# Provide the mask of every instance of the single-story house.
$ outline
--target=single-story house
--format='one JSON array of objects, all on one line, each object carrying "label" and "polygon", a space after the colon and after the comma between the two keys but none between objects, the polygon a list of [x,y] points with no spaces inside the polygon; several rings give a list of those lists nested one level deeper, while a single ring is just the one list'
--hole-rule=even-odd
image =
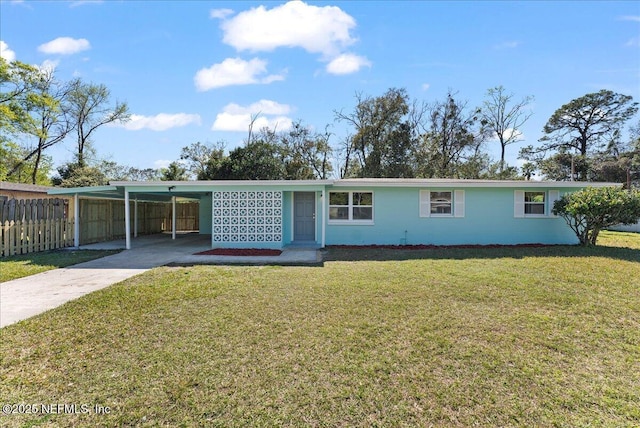
[{"label": "single-story house", "polygon": [[281,248],[292,245],[304,245],[322,247],[329,245],[427,245],[501,244],[505,245],[535,243],[550,244],[573,244],[579,241],[563,219],[552,214],[553,203],[564,194],[589,186],[618,186],[611,183],[469,180],[441,179],[340,179],[336,180],[239,181],[112,182],[107,186],[59,189],[50,190],[49,194],[74,196],[78,208],[78,198],[108,198],[124,200],[126,245],[130,249],[132,232],[136,227],[136,201],[151,200],[175,204],[178,198],[199,202],[199,234],[211,235],[211,248]]},{"label": "single-story house", "polygon": [[0,199],[27,199],[48,198],[52,198],[47,193],[52,187],[48,186],[8,182],[0,181]]},{"label": "single-story house", "polygon": [[[29,210],[33,215],[33,219],[50,218],[66,218],[68,212],[73,212],[73,198],[62,196],[49,195],[48,191],[55,188],[50,186],[0,181],[0,221],[11,220],[21,220],[25,213],[25,205],[30,206]],[[13,215],[9,215],[11,211]]]},{"label": "single-story house", "polygon": [[611,230],[625,232],[633,232],[640,233],[640,221],[637,222],[637,223],[629,225],[624,225],[620,224],[615,226],[609,227],[608,230]]}]

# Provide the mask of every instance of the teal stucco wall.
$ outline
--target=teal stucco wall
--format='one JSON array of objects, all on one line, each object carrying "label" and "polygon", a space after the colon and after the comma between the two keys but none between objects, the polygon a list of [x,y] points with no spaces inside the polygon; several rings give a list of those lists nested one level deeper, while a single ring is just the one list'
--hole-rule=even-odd
[{"label": "teal stucco wall", "polygon": [[[420,217],[420,188],[387,187],[365,188],[328,188],[328,191],[373,191],[374,196],[373,210],[374,214],[373,224],[356,225],[347,223],[337,224],[326,219],[326,245],[369,245],[373,244],[396,245],[408,244],[447,245],[474,244],[482,245],[495,244],[509,245],[531,243],[556,244],[576,244],[578,239],[562,218],[552,216],[519,218],[514,215],[515,188],[480,188],[450,187],[445,188],[433,187],[422,189],[433,191],[447,191],[464,190],[464,217]],[[526,188],[526,191],[547,191],[547,200],[546,213],[550,212],[548,188]],[[568,189],[558,189],[561,195]]]},{"label": "teal stucco wall", "polygon": [[292,219],[293,203],[293,192],[285,191],[283,194],[282,226],[283,230],[283,240],[282,244],[285,245],[289,244],[293,239]]},{"label": "teal stucco wall", "polygon": [[200,197],[199,212],[199,223],[200,227],[199,234],[212,234],[212,198],[210,194],[208,195],[204,195]]}]

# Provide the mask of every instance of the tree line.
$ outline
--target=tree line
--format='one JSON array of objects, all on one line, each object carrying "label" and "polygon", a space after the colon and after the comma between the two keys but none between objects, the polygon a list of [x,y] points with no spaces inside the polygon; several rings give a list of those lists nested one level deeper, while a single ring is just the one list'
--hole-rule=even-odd
[{"label": "tree line", "polygon": [[[522,147],[517,157],[526,161],[520,169],[506,162],[509,147],[522,141],[522,127],[532,115],[533,96],[518,97],[501,86],[489,88],[481,106],[471,106],[451,89],[442,100],[427,102],[411,98],[404,88],[391,88],[379,97],[356,93],[354,110],[334,110],[335,123],[346,126],[349,133],[337,142],[329,124],[321,133],[297,120],[289,130],[253,129],[254,117],[243,145],[227,151],[225,142],[207,143],[195,142],[182,148],[179,158],[163,169],[140,169],[99,159],[94,148],[94,132],[105,124],[126,122],[131,118],[126,102],[112,101],[108,87],[76,79],[66,82],[56,79],[54,71],[0,58],[0,180],[50,184],[53,161],[46,150],[71,139],[74,145],[74,159],[58,167],[52,183],[70,187],[105,184],[110,180],[180,180],[269,179],[276,180],[372,177],[429,178],[530,179],[536,171],[548,180],[606,181],[638,183],[640,174],[640,121],[628,128],[629,138],[623,138],[625,128],[638,111],[638,104],[629,96],[606,90],[584,95],[558,108],[545,124],[539,146]],[[491,145],[497,145],[501,158],[493,159],[489,154]]]},{"label": "tree line", "polygon": [[89,83],[76,79],[66,82],[58,80],[53,69],[44,69],[16,61],[8,62],[0,58],[0,153],[0,179],[9,181],[48,184],[52,183],[49,177],[52,166],[52,158],[46,154],[46,150],[70,138],[74,138],[76,147],[74,159],[59,169],[59,182],[93,167],[90,162],[94,158],[93,139],[95,130],[109,123],[128,121],[130,116],[126,102],[111,103],[109,90],[105,85]]}]

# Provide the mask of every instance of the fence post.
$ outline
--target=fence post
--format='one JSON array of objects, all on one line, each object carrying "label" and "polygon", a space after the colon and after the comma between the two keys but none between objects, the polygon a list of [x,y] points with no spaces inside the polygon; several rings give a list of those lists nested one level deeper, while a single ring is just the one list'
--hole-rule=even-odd
[{"label": "fence post", "polygon": [[52,220],[48,218],[46,220],[46,230],[47,246],[47,250],[51,250],[52,248],[52,234],[53,236],[52,229]]},{"label": "fence post", "polygon": [[16,230],[15,221],[11,221],[9,224],[9,255],[13,255],[16,254]]},{"label": "fence post", "polygon": [[27,223],[23,220],[21,220],[20,223],[21,246],[20,254],[24,254],[28,253],[28,227]]},{"label": "fence post", "polygon": [[[69,227],[69,234],[68,238],[74,247],[76,244],[76,239],[75,239],[77,231],[76,232],[77,228],[75,217],[71,223],[71,221],[68,223]],[[79,238],[78,240],[78,246],[79,244]]]},{"label": "fence post", "polygon": [[28,247],[29,252],[36,252],[38,251],[37,244],[38,243],[37,230],[36,221],[32,219],[28,221],[29,239],[29,249]]},{"label": "fence post", "polygon": [[35,220],[37,221],[37,225],[38,247],[38,251],[44,251],[45,249],[45,241],[44,237],[45,233],[44,220]]},{"label": "fence post", "polygon": [[8,232],[9,224],[8,219],[6,222],[5,220],[1,226],[2,234],[1,235],[2,241],[1,243],[2,247],[1,251],[2,250],[0,255],[5,256],[9,255],[8,254]]}]

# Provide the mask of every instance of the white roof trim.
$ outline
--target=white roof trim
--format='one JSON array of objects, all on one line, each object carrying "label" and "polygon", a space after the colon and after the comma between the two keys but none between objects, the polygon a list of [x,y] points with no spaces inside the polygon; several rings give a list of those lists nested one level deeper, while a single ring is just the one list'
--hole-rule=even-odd
[{"label": "white roof trim", "polygon": [[355,186],[371,187],[375,186],[384,187],[466,187],[500,187],[517,188],[521,187],[528,188],[532,187],[563,188],[602,187],[623,186],[620,183],[554,181],[497,180],[453,179],[417,179],[387,178],[357,178],[353,179],[319,180],[218,180],[196,181],[111,181],[110,186],[125,187],[155,187],[160,186],[164,187],[173,186],[177,188],[184,187],[209,187],[244,186],[248,185],[255,186],[284,186],[289,185],[296,186],[303,185],[316,186],[321,185],[338,187]]},{"label": "white roof trim", "polygon": [[134,189],[138,193],[153,192],[157,193],[172,187],[171,191],[178,193],[181,189],[188,188],[185,192],[199,192],[195,188],[201,187],[203,192],[213,188],[240,186],[274,186],[295,188],[299,186],[336,188],[347,187],[355,188],[392,187],[429,188],[439,187],[444,188],[513,188],[517,189],[538,188],[572,188],[579,189],[587,187],[620,187],[621,183],[551,181],[497,180],[438,179],[404,179],[382,178],[364,178],[358,179],[322,180],[227,180],[205,181],[113,181],[107,186],[68,188],[49,188],[48,195],[71,195],[76,194],[98,196],[101,192],[105,195],[122,193],[126,189]]},{"label": "white roof trim", "polygon": [[180,187],[193,186],[217,186],[221,187],[230,186],[241,186],[245,185],[260,186],[304,185],[330,185],[334,180],[207,180],[203,181],[112,181],[108,183],[112,186],[124,187],[147,186],[161,186],[165,187],[172,186]]},{"label": "white roof trim", "polygon": [[348,179],[336,180],[332,183],[333,187],[446,187],[469,188],[573,188],[622,186],[621,183],[579,182],[559,181],[536,181],[514,180],[484,180],[462,179],[372,179],[363,178],[365,179]]}]

